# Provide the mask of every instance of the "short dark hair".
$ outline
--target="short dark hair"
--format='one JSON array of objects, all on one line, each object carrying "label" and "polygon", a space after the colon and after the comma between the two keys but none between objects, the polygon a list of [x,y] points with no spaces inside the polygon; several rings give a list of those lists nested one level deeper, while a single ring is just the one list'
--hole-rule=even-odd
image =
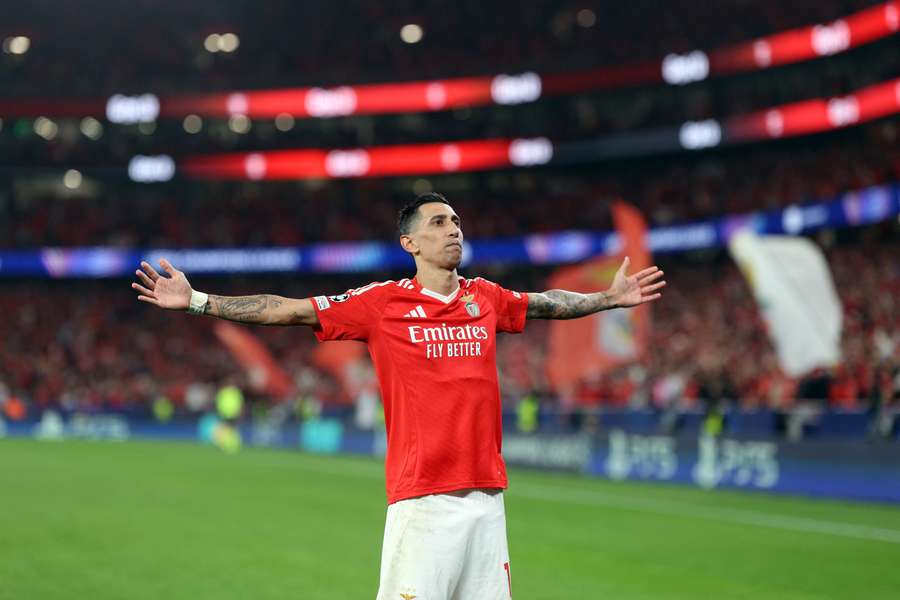
[{"label": "short dark hair", "polygon": [[418,195],[415,199],[406,204],[399,212],[397,225],[400,235],[407,235],[411,232],[416,221],[419,216],[418,210],[421,205],[429,203],[441,203],[449,205],[449,201],[442,194],[435,192],[430,192]]}]

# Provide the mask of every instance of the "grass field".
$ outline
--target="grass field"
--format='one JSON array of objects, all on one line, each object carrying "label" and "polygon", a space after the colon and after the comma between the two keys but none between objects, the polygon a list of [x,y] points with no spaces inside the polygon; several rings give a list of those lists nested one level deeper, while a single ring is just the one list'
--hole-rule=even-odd
[{"label": "grass field", "polygon": [[[288,451],[248,450],[234,456],[196,445],[168,443],[43,442],[0,439],[0,599],[48,598],[221,599],[231,598],[374,599],[385,507],[381,464],[368,459],[312,456]],[[513,470],[506,501],[515,599],[546,599],[895,599],[900,598],[900,508],[646,485],[612,483],[567,476]]]}]

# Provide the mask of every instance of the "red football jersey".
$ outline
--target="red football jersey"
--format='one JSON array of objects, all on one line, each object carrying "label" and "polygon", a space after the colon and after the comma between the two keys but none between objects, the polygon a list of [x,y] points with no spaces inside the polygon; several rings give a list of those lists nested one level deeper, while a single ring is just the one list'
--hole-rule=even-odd
[{"label": "red football jersey", "polygon": [[506,468],[501,453],[501,405],[496,363],[496,333],[501,332],[521,333],[525,324],[528,299],[524,293],[510,291],[482,278],[459,278],[460,287],[448,297],[421,287],[415,279],[372,283],[337,296],[319,296],[312,299],[321,324],[314,334],[320,340],[366,340],[378,376],[385,415],[387,439],[386,485],[389,504],[407,498],[468,488],[507,488]]}]

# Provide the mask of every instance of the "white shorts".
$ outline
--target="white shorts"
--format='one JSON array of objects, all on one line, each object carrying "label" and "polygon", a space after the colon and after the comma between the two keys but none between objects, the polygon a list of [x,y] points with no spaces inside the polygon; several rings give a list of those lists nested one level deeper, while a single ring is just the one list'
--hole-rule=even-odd
[{"label": "white shorts", "polygon": [[398,501],[388,507],[383,546],[379,588],[377,600],[510,600],[511,584],[503,495],[500,490],[465,490]]}]

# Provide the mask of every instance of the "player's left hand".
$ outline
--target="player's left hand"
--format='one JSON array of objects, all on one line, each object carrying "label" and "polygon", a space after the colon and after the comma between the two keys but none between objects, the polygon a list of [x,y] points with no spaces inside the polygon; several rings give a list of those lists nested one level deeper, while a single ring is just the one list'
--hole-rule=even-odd
[{"label": "player's left hand", "polygon": [[139,293],[138,300],[171,310],[187,310],[190,304],[192,289],[184,273],[174,268],[166,258],[160,258],[159,263],[166,276],[161,275],[148,262],[142,261],[141,268],[135,272],[141,283],[132,283],[131,287]]},{"label": "player's left hand", "polygon": [[654,266],[645,269],[633,275],[627,275],[627,270],[630,263],[630,257],[626,257],[618,270],[608,291],[615,299],[618,307],[632,307],[661,298],[662,293],[656,292],[666,285],[665,280],[661,280],[664,274],[658,267]]}]

